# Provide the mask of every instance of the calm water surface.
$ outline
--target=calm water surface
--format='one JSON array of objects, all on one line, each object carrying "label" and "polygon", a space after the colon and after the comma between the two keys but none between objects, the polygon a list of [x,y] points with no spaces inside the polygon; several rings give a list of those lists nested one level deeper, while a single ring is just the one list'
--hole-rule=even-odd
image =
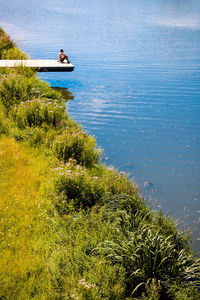
[{"label": "calm water surface", "polygon": [[165,213],[180,219],[181,226],[192,227],[194,249],[200,252],[200,234],[199,229],[200,205],[200,59],[200,1],[190,0],[157,0],[153,1],[135,0],[100,0],[94,1],[62,0],[29,0],[0,0],[0,24],[18,43],[33,58],[57,58],[58,49],[64,48],[76,68],[74,73],[49,73],[39,75],[53,86],[67,87],[74,94],[74,100],[68,103],[68,109],[72,117],[83,125],[88,132],[95,135],[99,146],[104,149],[103,159],[106,163],[124,171],[139,184],[140,190],[152,204],[155,209],[162,208]]}]

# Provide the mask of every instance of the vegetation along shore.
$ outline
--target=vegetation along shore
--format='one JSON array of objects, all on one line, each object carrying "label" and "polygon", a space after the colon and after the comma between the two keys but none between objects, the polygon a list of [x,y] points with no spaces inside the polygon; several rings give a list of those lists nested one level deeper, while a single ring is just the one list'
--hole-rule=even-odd
[{"label": "vegetation along shore", "polygon": [[[153,211],[139,194],[137,186],[123,174],[119,173],[114,169],[106,166],[101,162],[101,150],[97,148],[94,137],[84,132],[80,125],[74,122],[66,112],[66,100],[58,91],[51,89],[49,85],[37,77],[37,73],[24,67],[18,67],[13,69],[1,68],[0,73],[0,244],[0,299],[181,299],[200,299],[198,288],[200,283],[200,260],[192,253],[189,237],[176,228],[175,224],[171,219]],[[0,28],[0,59],[24,59],[28,56],[21,51],[4,31]]]}]

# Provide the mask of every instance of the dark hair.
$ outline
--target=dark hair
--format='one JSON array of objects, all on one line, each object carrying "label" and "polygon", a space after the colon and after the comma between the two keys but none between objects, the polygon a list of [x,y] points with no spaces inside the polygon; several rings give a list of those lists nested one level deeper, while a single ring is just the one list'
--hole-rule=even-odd
[{"label": "dark hair", "polygon": [[60,52],[64,52],[64,50],[62,49],[60,49]]}]

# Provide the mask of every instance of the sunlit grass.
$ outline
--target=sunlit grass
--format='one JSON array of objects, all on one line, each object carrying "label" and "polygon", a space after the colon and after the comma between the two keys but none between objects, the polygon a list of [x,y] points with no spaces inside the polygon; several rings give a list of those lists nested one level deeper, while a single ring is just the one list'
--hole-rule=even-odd
[{"label": "sunlit grass", "polygon": [[[19,144],[13,139],[6,137],[0,137],[0,224],[1,245],[0,267],[1,271],[0,280],[0,298],[11,299],[56,299],[62,297],[66,299],[108,299],[112,296],[116,299],[120,299],[124,291],[124,286],[123,282],[124,274],[123,268],[107,264],[102,257],[90,256],[92,250],[105,236],[109,237],[111,233],[108,225],[101,222],[98,212],[81,212],[59,218],[53,205],[47,197],[52,185],[52,166],[56,162],[50,158],[46,159],[36,150],[32,150]],[[92,272],[95,267],[96,273]]]},{"label": "sunlit grass", "polygon": [[13,139],[7,138],[0,138],[0,235],[1,247],[0,261],[1,279],[0,298],[4,296],[8,299],[27,299],[28,295],[45,295],[45,300],[51,290],[52,281],[51,274],[49,270],[48,261],[56,252],[52,227],[53,218],[50,218],[49,213],[53,209],[51,204],[45,195],[44,185],[48,184],[46,175],[47,169],[47,162],[31,154],[26,150],[18,145]]}]

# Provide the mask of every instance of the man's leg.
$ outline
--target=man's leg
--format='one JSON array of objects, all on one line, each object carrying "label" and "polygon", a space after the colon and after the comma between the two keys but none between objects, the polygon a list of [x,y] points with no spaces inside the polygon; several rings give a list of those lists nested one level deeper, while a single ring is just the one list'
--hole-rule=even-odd
[{"label": "man's leg", "polygon": [[66,56],[65,54],[64,59],[66,59],[69,64],[69,60],[67,54]]},{"label": "man's leg", "polygon": [[60,61],[62,63],[63,63],[65,58],[61,58]]}]

